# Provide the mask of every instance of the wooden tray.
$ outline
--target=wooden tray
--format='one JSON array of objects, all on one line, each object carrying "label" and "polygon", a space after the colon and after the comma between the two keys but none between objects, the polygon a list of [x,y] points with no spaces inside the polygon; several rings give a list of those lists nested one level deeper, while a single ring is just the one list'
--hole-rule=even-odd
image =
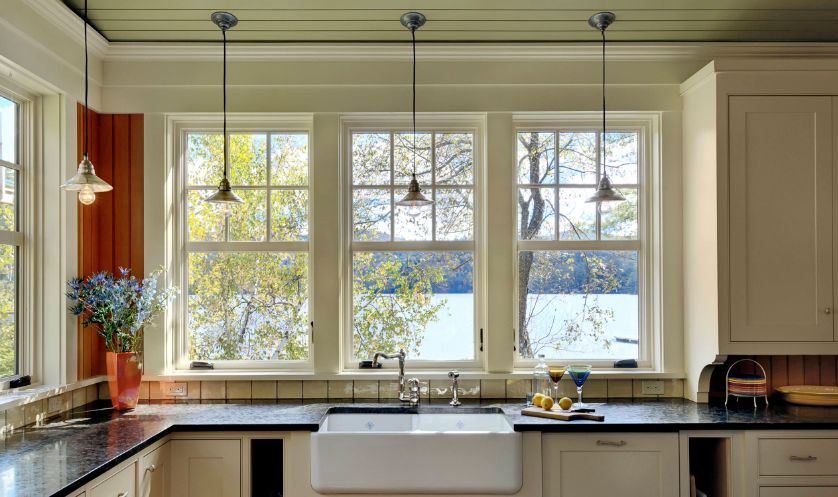
[{"label": "wooden tray", "polygon": [[580,412],[564,411],[560,409],[553,408],[552,410],[547,411],[539,407],[534,406],[525,408],[521,412],[522,415],[538,417],[566,421],[581,420],[604,421],[605,417],[594,413],[584,413]]},{"label": "wooden tray", "polygon": [[838,387],[832,386],[800,385],[778,387],[777,389],[782,395],[785,401],[793,404],[817,406],[838,406]]}]

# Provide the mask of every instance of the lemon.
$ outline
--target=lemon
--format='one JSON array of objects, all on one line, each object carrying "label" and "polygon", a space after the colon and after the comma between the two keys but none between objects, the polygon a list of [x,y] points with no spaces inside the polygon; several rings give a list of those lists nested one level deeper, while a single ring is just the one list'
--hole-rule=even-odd
[{"label": "lemon", "polygon": [[564,410],[568,410],[570,409],[572,405],[572,401],[569,397],[564,397],[560,399],[558,404],[560,408]]},{"label": "lemon", "polygon": [[554,400],[550,397],[548,396],[544,396],[544,397],[541,401],[541,406],[543,409],[548,411],[551,410],[554,404]]},{"label": "lemon", "polygon": [[534,406],[541,407],[542,403],[542,402],[545,397],[544,395],[540,393],[536,393],[533,397],[532,399],[532,403]]}]

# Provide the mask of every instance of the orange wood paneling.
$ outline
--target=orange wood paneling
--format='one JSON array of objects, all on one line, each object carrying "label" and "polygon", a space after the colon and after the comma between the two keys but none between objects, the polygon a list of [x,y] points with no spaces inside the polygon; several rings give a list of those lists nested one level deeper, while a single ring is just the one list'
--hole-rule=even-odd
[{"label": "orange wood paneling", "polygon": [[[90,136],[89,154],[99,176],[115,187],[113,191],[97,195],[96,201],[90,207],[79,204],[78,225],[79,232],[78,263],[80,276],[86,276],[99,271],[109,271],[117,275],[120,267],[130,268],[138,278],[144,275],[143,252],[143,116],[138,114],[124,115],[100,114],[90,111],[88,121]],[[105,373],[104,341],[92,330],[79,327],[78,368],[79,379]],[[77,107],[78,141],[78,159],[82,154],[82,131],[84,108],[81,104]]]},{"label": "orange wood paneling", "polygon": [[[734,361],[744,358],[754,359],[765,368],[768,381],[769,392],[773,392],[781,386],[806,384],[811,385],[826,385],[831,386],[838,385],[838,356],[806,356],[797,355],[793,356],[730,356],[724,365],[716,368],[711,379],[711,385],[710,398],[714,401],[723,401],[724,393],[724,376],[728,368]],[[743,363],[741,366],[737,365],[733,372],[743,374],[753,374],[754,366]]]}]

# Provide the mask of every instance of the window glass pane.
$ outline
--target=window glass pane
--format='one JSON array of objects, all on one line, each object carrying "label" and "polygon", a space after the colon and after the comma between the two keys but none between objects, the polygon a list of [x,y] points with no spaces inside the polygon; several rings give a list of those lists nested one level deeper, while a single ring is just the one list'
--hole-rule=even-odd
[{"label": "window glass pane", "polygon": [[353,351],[356,358],[370,359],[375,352],[405,349],[409,359],[438,360],[466,360],[474,358],[474,315],[473,252],[354,252],[353,258]]},{"label": "window glass pane", "polygon": [[601,238],[604,240],[614,240],[637,239],[638,235],[638,197],[636,188],[619,188],[619,191],[626,197],[626,201],[616,202],[603,202],[601,205]]},{"label": "window glass pane", "polygon": [[437,133],[436,138],[436,184],[455,184],[468,185],[474,183],[473,135],[469,133]]},{"label": "window glass pane", "polygon": [[215,206],[205,201],[205,198],[212,194],[215,190],[190,190],[187,194],[187,219],[189,238],[190,241],[224,241],[224,217],[221,210]]},{"label": "window glass pane", "polygon": [[634,184],[638,183],[637,167],[638,155],[638,134],[634,132],[608,132],[605,136],[604,144],[605,150],[605,159],[607,168],[607,172],[613,183],[618,184]]},{"label": "window glass pane", "polygon": [[555,134],[551,132],[519,132],[518,136],[517,151],[518,184],[552,184],[556,182],[555,171],[556,164],[555,157]]},{"label": "window glass pane", "polygon": [[309,351],[308,280],[308,255],[304,253],[266,253],[258,252],[236,253],[211,252],[207,253],[190,253],[188,257],[189,269],[187,299],[188,312],[189,358],[193,360],[303,360],[308,358]]},{"label": "window glass pane", "polygon": [[17,252],[16,247],[8,245],[0,245],[0,377],[17,374]]},{"label": "window glass pane", "polygon": [[12,163],[18,163],[17,150],[18,120],[17,122],[18,105],[14,102],[4,97],[0,96],[0,159]]},{"label": "window glass pane", "polygon": [[563,184],[588,184],[595,185],[597,181],[597,146],[596,142],[597,132],[568,132],[564,131],[559,133],[559,182]]},{"label": "window glass pane", "polygon": [[229,138],[230,142],[230,174],[229,178],[232,185],[266,185],[267,181],[267,138],[265,134],[231,134]]},{"label": "window glass pane", "polygon": [[591,240],[596,239],[596,203],[586,203],[587,198],[595,191],[587,188],[561,188],[559,192],[559,235],[561,240]]},{"label": "window glass pane", "polygon": [[0,188],[2,188],[0,195],[0,230],[13,231],[17,231],[16,216],[17,171],[13,169],[4,167],[0,167]]},{"label": "window glass pane", "polygon": [[264,241],[267,235],[267,194],[265,190],[254,190],[236,189],[236,193],[246,202],[232,207],[229,221],[230,241]]},{"label": "window glass pane", "polygon": [[[413,133],[394,133],[394,183],[401,185],[408,185],[412,178],[413,170]],[[431,133],[417,132],[415,144],[416,152],[416,177],[422,187],[430,184],[432,180],[431,173],[431,163],[432,159],[431,148]]]},{"label": "window glass pane", "polygon": [[473,239],[474,215],[473,189],[462,189],[438,188],[436,194],[436,211],[437,215],[436,230],[436,240],[469,240]]},{"label": "window glass pane", "polygon": [[361,241],[381,241],[390,239],[390,189],[355,189],[353,193],[353,239]]},{"label": "window glass pane", "polygon": [[554,203],[555,189],[551,187],[543,188],[536,187],[532,188],[519,188],[518,197],[518,234],[520,240],[550,240],[555,239],[555,212]]},{"label": "window glass pane", "polygon": [[185,161],[187,172],[187,180],[189,185],[208,185],[217,186],[222,177],[223,171],[223,143],[221,134],[191,133],[187,135],[187,148]]},{"label": "window glass pane", "polygon": [[352,167],[353,185],[389,185],[391,181],[390,172],[390,133],[354,133],[352,137]]},{"label": "window glass pane", "polygon": [[638,310],[637,251],[521,251],[519,255],[519,334],[519,354],[524,358],[531,358],[543,353],[550,359],[638,359]]},{"label": "window glass pane", "polygon": [[308,163],[308,134],[271,134],[271,184],[276,185],[307,185],[309,168]]},{"label": "window glass pane", "polygon": [[275,190],[270,193],[271,197],[271,239],[281,241],[291,241],[308,240],[308,190]]},{"label": "window glass pane", "polygon": [[[422,240],[432,240],[432,210],[431,206],[411,209],[407,207],[395,205],[394,239],[398,241],[409,240],[413,241]],[[394,193],[397,201],[406,195],[408,189],[396,189]],[[432,198],[432,190],[426,188],[422,191],[427,198]]]}]

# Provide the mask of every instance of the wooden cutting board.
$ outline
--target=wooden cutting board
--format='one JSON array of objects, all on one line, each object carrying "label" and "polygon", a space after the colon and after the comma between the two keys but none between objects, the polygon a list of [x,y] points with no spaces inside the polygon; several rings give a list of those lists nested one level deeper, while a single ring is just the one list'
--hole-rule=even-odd
[{"label": "wooden cutting board", "polygon": [[553,419],[566,421],[581,420],[604,421],[605,417],[594,413],[587,413],[563,411],[559,409],[555,409],[548,411],[538,407],[526,407],[521,412],[522,415]]}]

